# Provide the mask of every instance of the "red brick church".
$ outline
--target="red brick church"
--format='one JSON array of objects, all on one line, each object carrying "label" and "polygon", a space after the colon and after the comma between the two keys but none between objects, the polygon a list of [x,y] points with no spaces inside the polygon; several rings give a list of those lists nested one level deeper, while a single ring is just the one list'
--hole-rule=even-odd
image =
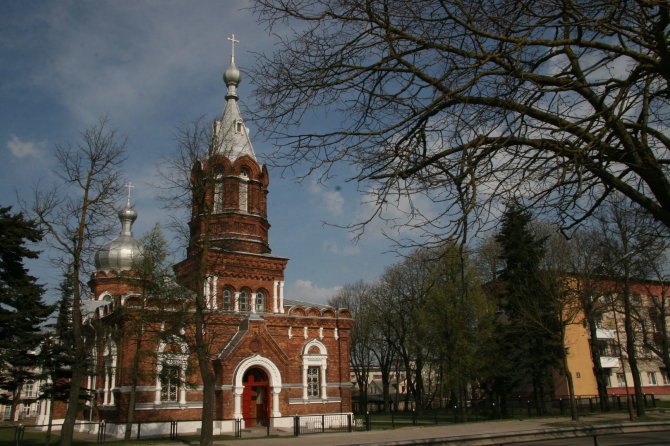
[{"label": "red brick church", "polygon": [[[237,88],[241,79],[232,54],[230,67],[223,74],[227,90],[224,113],[213,124],[213,154],[193,167],[192,182],[204,180],[210,185],[206,197],[209,213],[194,204],[190,223],[191,241],[202,241],[207,227],[210,244],[206,261],[204,295],[207,305],[205,328],[216,378],[215,434],[233,432],[234,420],[242,420],[246,427],[259,423],[279,427],[292,427],[293,416],[307,414],[345,414],[351,412],[351,385],[349,379],[349,334],[354,320],[348,310],[296,301],[284,296],[284,272],[288,259],[271,254],[268,235],[270,225],[267,217],[268,169],[258,162],[238,106]],[[94,370],[85,385],[94,392],[94,399],[85,404],[81,420],[106,420],[108,434],[123,436],[133,381],[131,372],[138,347],[151,353],[142,356],[135,382],[133,421],[142,423],[142,433],[169,433],[171,421],[180,420],[179,432],[199,430],[202,407],[202,383],[189,337],[192,326],[170,331],[171,321],[148,317],[143,324],[140,344],[137,336],[123,336],[135,327],[140,313],[156,315],[165,310],[142,292],[143,284],[133,267],[143,255],[140,243],[133,238],[131,228],[137,216],[129,201],[119,213],[122,229],[120,236],[103,246],[96,255],[96,270],[91,276],[90,325],[114,328],[97,335]],[[185,259],[174,267],[178,282],[192,289],[197,281],[200,244],[192,242]],[[192,307],[186,306],[184,320],[189,320]],[[48,410],[45,403],[41,416],[46,420]],[[60,414],[54,409],[54,422],[58,424]]]}]

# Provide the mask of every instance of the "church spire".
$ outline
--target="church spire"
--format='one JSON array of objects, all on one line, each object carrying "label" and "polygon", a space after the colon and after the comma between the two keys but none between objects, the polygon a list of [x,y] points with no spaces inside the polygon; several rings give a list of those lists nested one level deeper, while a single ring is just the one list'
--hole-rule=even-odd
[{"label": "church spire", "polygon": [[216,120],[214,124],[214,133],[216,149],[217,153],[225,156],[232,162],[245,155],[256,161],[255,154],[248,134],[248,130],[244,124],[238,105],[238,99],[237,88],[241,81],[242,76],[235,64],[235,44],[240,42],[233,35],[227,38],[232,43],[231,60],[230,65],[225,71],[223,75],[223,79],[228,89],[226,96],[226,105],[223,113],[220,119]]},{"label": "church spire", "polygon": [[241,80],[241,75],[235,64],[235,44],[240,42],[233,36],[226,38],[232,42],[231,63],[228,69],[224,73],[223,79],[225,83],[228,88],[228,92],[226,96],[226,100],[232,99],[237,100],[238,98],[236,89],[239,84]]}]

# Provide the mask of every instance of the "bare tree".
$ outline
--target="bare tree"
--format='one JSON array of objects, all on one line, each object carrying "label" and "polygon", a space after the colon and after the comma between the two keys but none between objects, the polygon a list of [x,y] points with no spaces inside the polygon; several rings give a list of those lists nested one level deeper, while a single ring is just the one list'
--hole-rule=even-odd
[{"label": "bare tree", "polygon": [[[184,318],[183,312],[177,310],[185,297],[189,296],[190,292],[176,285],[168,259],[168,243],[164,236],[160,226],[157,222],[153,228],[142,237],[141,242],[143,247],[142,258],[133,260],[133,269],[140,284],[141,299],[134,304],[119,307],[119,324],[121,330],[119,344],[125,346],[121,349],[131,358],[126,370],[118,370],[128,375],[130,384],[126,416],[125,440],[130,440],[135,414],[138,386],[141,382],[154,377],[153,370],[147,370],[143,363],[156,361],[156,345],[160,338],[165,339],[176,336],[181,325],[179,322]],[[155,327],[162,322],[163,330]]]},{"label": "bare tree", "polygon": [[[173,211],[173,226],[181,236],[181,240],[187,249],[188,256],[196,260],[192,270],[188,272],[188,276],[181,277],[177,270],[177,280],[184,286],[193,291],[192,312],[193,322],[189,324],[185,335],[195,354],[203,386],[203,400],[200,445],[209,445],[213,444],[215,389],[214,352],[210,351],[212,334],[206,330],[208,314],[204,292],[208,258],[211,245],[211,216],[213,212],[212,198],[214,173],[212,165],[208,160],[215,155],[215,149],[221,145],[215,139],[210,125],[203,124],[203,118],[178,128],[176,135],[177,149],[173,157],[166,160],[166,168],[160,172],[165,184],[163,198],[167,208]],[[195,224],[203,224],[197,233],[190,231]],[[183,218],[190,214],[192,219]],[[195,223],[198,217],[201,223]]]},{"label": "bare tree", "polygon": [[642,324],[644,346],[650,350],[660,358],[667,374],[670,369],[670,327],[668,321],[670,314],[670,284],[666,275],[663,269],[664,265],[657,263],[658,257],[649,260],[653,263],[653,277],[656,281],[645,286],[647,289],[647,297],[651,305],[643,310],[646,314],[641,314],[641,320],[646,322]]},{"label": "bare tree", "polygon": [[652,256],[660,256],[665,246],[664,241],[658,236],[665,228],[651,217],[645,210],[626,202],[620,197],[614,196],[599,213],[600,231],[602,235],[601,242],[605,260],[604,269],[614,282],[609,294],[614,303],[612,311],[621,311],[623,318],[625,337],[625,350],[635,390],[637,416],[645,415],[644,395],[639,370],[637,348],[641,343],[641,327],[637,297],[634,296],[633,281],[645,278],[651,273],[647,257]]},{"label": "bare tree", "polygon": [[355,323],[350,335],[350,360],[360,395],[360,406],[363,411],[367,410],[369,380],[372,375],[371,371],[375,361],[373,340],[374,332],[374,323],[377,316],[372,310],[372,286],[365,282],[359,281],[353,284],[347,284],[329,301],[329,305],[338,308],[347,308],[351,310],[355,319]]},{"label": "bare tree", "polygon": [[[670,140],[664,132],[668,114],[670,4],[662,0],[559,0],[527,1],[411,0],[256,0],[253,8],[262,23],[288,31],[271,54],[261,55],[252,76],[259,98],[257,117],[279,146],[277,164],[292,168],[305,165],[307,174],[317,172],[327,177],[336,163],[348,163],[355,172],[351,178],[373,193],[378,215],[401,194],[411,199],[417,193],[429,198],[442,213],[437,218],[421,215],[421,207],[409,207],[406,223],[419,224],[439,238],[468,222],[483,225],[500,198],[523,197],[527,206],[549,208],[565,228],[586,219],[614,190],[625,196],[665,225],[670,227],[670,184],[667,165]],[[327,115],[328,127],[306,126]]]},{"label": "bare tree", "polygon": [[604,345],[597,335],[598,324],[604,313],[608,311],[608,307],[603,300],[602,278],[604,260],[602,256],[600,241],[601,234],[594,228],[583,228],[574,234],[569,243],[572,248],[570,254],[566,259],[569,263],[566,270],[570,275],[569,280],[574,280],[572,291],[579,303],[589,335],[589,342],[594,375],[596,380],[601,410],[606,411],[610,409],[607,388],[607,374],[602,366],[600,357],[605,355],[605,348],[611,348],[611,346]]},{"label": "bare tree", "polygon": [[36,189],[32,210],[34,215],[48,235],[49,240],[58,254],[56,261],[64,271],[69,273],[72,281],[72,318],[73,344],[69,401],[62,429],[60,445],[68,446],[72,443],[72,436],[81,397],[81,383],[86,371],[87,356],[82,319],[82,302],[87,293],[86,283],[92,256],[97,242],[109,236],[115,225],[115,208],[121,185],[120,167],[125,158],[126,140],[118,135],[117,131],[110,128],[106,119],[100,119],[96,124],[81,132],[81,139],[76,145],[56,146],[57,167],[55,172],[61,183],[50,188]]}]

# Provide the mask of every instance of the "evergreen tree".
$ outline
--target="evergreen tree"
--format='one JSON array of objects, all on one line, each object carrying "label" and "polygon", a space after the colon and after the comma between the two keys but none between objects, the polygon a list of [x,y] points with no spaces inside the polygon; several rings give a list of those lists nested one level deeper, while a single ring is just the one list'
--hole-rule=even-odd
[{"label": "evergreen tree", "polygon": [[41,325],[54,309],[50,306],[45,304],[42,299],[44,287],[37,283],[37,279],[28,273],[24,260],[37,258],[38,253],[25,245],[38,242],[42,239],[42,234],[34,221],[25,219],[22,213],[12,214],[11,207],[0,207],[0,371],[0,387],[9,390],[12,407],[11,416],[13,420],[23,384],[37,378],[37,371],[35,367],[36,350],[43,338]]},{"label": "evergreen tree", "polygon": [[59,286],[60,298],[57,304],[57,315],[56,320],[50,327],[50,332],[43,341],[38,359],[43,375],[47,382],[41,389],[41,396],[47,400],[46,404],[49,404],[49,417],[45,441],[46,445],[50,444],[51,437],[54,401],[68,402],[71,374],[71,367],[74,361],[72,353],[73,338],[72,323],[72,307],[73,285],[71,271],[67,271]]},{"label": "evergreen tree", "polygon": [[538,412],[543,413],[545,396],[549,394],[552,368],[558,365],[561,353],[559,310],[546,281],[541,275],[540,266],[545,251],[544,244],[545,240],[537,238],[530,229],[531,217],[529,213],[512,204],[506,211],[502,219],[502,229],[496,238],[502,249],[501,259],[506,263],[500,275],[501,295],[500,309],[505,316],[498,321],[503,359],[507,366],[500,369],[520,375],[522,381],[514,384],[508,379],[507,392],[514,385],[532,385],[532,392]]}]

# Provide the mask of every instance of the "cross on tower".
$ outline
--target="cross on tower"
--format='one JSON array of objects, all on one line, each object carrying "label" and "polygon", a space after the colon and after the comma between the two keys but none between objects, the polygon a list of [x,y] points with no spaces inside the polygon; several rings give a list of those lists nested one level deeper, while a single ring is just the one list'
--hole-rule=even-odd
[{"label": "cross on tower", "polygon": [[130,207],[131,189],[136,187],[130,182],[128,182],[125,186],[127,189],[128,187],[128,196],[127,203],[128,207]]},{"label": "cross on tower", "polygon": [[236,40],[234,34],[232,34],[231,37],[228,37],[227,40],[230,40],[232,44],[232,58],[234,61],[235,43],[239,43],[239,40]]}]

